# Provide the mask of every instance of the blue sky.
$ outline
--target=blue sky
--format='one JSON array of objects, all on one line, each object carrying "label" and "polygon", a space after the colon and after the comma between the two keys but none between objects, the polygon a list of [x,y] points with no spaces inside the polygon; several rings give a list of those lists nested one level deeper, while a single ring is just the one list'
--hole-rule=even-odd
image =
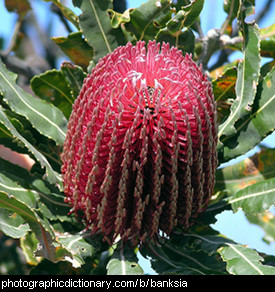
[{"label": "blue sky", "polygon": [[[217,216],[218,221],[213,227],[226,236],[242,244],[245,244],[252,248],[255,248],[259,251],[275,255],[275,243],[268,245],[261,240],[264,235],[262,229],[255,225],[249,223],[242,212],[240,211],[235,214],[229,211],[227,211]],[[205,35],[210,28],[220,28],[226,16],[223,10],[223,0],[205,0],[205,4],[201,16],[201,24]],[[4,0],[0,0],[0,36],[9,41],[4,45],[7,46],[10,40],[15,21],[15,14],[11,13],[8,13],[4,7]],[[46,23],[49,21],[49,17],[57,17],[55,16],[49,16],[47,12],[40,3],[42,1],[30,1],[34,9],[39,12],[39,17],[38,21],[42,23]],[[269,17],[259,26],[262,28],[270,25],[274,23],[275,3],[273,5],[269,12]],[[57,27],[58,20],[53,28],[52,27],[53,36],[60,36],[68,34],[61,25]],[[270,147],[275,147],[275,134],[268,136],[263,142]],[[136,7],[145,2],[145,0],[127,0],[128,7]],[[142,260],[141,263],[146,273],[153,273],[149,266],[147,261]],[[266,2],[261,0],[256,0],[256,11],[260,11]],[[238,56],[236,54],[231,56],[231,61]],[[257,147],[255,150],[249,152],[250,155],[257,151]],[[48,3],[43,2],[43,5],[50,5]],[[266,62],[264,58],[262,62]],[[242,57],[239,54],[238,57]]]}]

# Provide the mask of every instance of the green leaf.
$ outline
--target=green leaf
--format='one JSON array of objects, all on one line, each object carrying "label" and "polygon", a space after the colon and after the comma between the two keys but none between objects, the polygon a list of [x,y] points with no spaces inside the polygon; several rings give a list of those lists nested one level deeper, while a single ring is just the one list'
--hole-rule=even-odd
[{"label": "green leaf", "polygon": [[43,216],[51,220],[57,220],[62,222],[67,221],[71,223],[73,221],[73,217],[69,216],[70,208],[68,204],[64,202],[64,193],[60,194],[56,188],[52,185],[43,180],[39,177],[35,177],[29,186],[40,196],[37,200],[37,204],[39,209],[43,214]]},{"label": "green leaf", "polygon": [[271,26],[264,28],[260,30],[261,44],[261,55],[265,57],[268,57],[275,58],[275,24],[272,24]]},{"label": "green leaf", "polygon": [[25,235],[29,230],[29,226],[25,222],[21,216],[11,212],[11,211],[4,209],[0,209],[0,230],[8,236],[14,238],[19,238]]},{"label": "green leaf", "polygon": [[36,238],[34,233],[30,232],[32,233],[27,233],[25,236],[20,238],[20,248],[21,248],[26,259],[27,263],[33,266],[38,264],[41,260],[42,258],[35,257],[35,252],[37,248],[37,245],[39,242]]},{"label": "green leaf", "polygon": [[54,183],[52,184],[61,183],[61,178],[59,174],[54,171],[49,163],[43,154],[42,154],[30,143],[21,135],[19,133],[10,121],[4,112],[1,106],[0,107],[0,122],[5,124],[6,127],[13,136],[15,138],[21,141],[29,150],[33,155],[40,163],[43,168],[46,168],[46,174],[48,178],[49,182]]},{"label": "green leaf", "polygon": [[70,33],[67,37],[52,37],[52,39],[61,49],[75,64],[80,66],[85,70],[86,70],[94,56],[94,51],[92,47],[83,39],[82,32],[72,32],[74,33]]},{"label": "green leaf", "polygon": [[200,236],[192,233],[183,236],[179,236],[167,241],[162,244],[157,244],[151,243],[144,247],[141,251],[144,256],[148,256],[152,258],[151,264],[153,269],[159,274],[173,274],[196,275],[226,274],[224,262],[217,260],[217,248],[224,245],[226,240],[220,237],[210,236],[204,235]]},{"label": "green leaf", "polygon": [[98,251],[99,247],[96,243],[91,240],[91,233],[88,231],[84,233],[82,232],[75,234],[67,234],[69,233],[63,234],[65,235],[60,234],[59,239],[60,243],[69,251],[70,251],[73,256],[73,265],[79,266],[85,264],[85,258],[94,256],[97,251]]},{"label": "green leaf", "polygon": [[69,62],[63,62],[61,66],[61,71],[64,77],[67,84],[71,91],[71,95],[72,95],[74,100],[77,98],[82,87],[83,82],[87,75],[82,69],[81,67],[74,65]]},{"label": "green leaf", "polygon": [[182,10],[179,10],[171,20],[167,24],[168,29],[175,33],[175,31],[179,31],[181,27],[182,28],[185,27],[189,27],[195,23],[195,22],[198,18],[203,8],[204,2],[204,0],[197,0],[193,1],[188,5],[182,7]]},{"label": "green leaf", "polygon": [[114,252],[110,260],[107,265],[107,275],[140,275],[144,274],[142,269],[138,264],[138,260],[135,253],[132,248],[127,247],[129,246],[125,246],[123,247],[119,246]]},{"label": "green leaf", "polygon": [[194,52],[195,44],[195,37],[191,29],[184,29],[174,34],[173,34],[166,28],[160,30],[158,34],[156,36],[156,41],[159,42],[169,42],[171,46],[174,46],[183,51],[183,53],[192,53]]},{"label": "green leaf", "polygon": [[236,212],[240,207],[246,213],[259,213],[266,210],[270,208],[270,206],[274,204],[275,200],[275,177],[267,180],[254,184],[243,189],[238,192],[229,199],[229,202],[232,206],[233,211]]},{"label": "green leaf", "polygon": [[214,94],[217,105],[217,110],[219,123],[221,123],[229,116],[230,112],[230,108],[232,104],[236,97],[235,88],[237,76],[237,70],[236,66],[231,68],[227,69],[224,73],[212,82],[213,90],[213,94]]},{"label": "green leaf", "polygon": [[0,63],[0,89],[4,97],[4,101],[8,104],[13,111],[26,117],[37,130],[42,134],[54,140],[58,145],[63,144],[66,134],[67,121],[61,111],[52,105],[45,102],[31,95],[26,92],[21,88],[15,82],[17,75],[7,70],[1,61]]},{"label": "green leaf", "polygon": [[216,173],[216,177],[215,192],[221,191],[225,191],[228,196],[235,194],[240,190],[255,183],[263,181],[266,179],[273,178],[275,177],[275,171],[274,167],[275,161],[275,149],[264,148],[259,152],[252,156],[232,165],[217,169]]},{"label": "green leaf", "polygon": [[75,99],[72,97],[70,88],[69,88],[61,71],[54,69],[45,72],[44,74],[36,75],[31,81],[31,85],[32,89],[36,95],[50,103],[51,103],[63,112],[64,116],[68,119],[70,115],[72,109],[72,105]]},{"label": "green leaf", "polygon": [[268,244],[274,243],[275,241],[275,215],[273,214],[269,211],[264,211],[266,212],[255,214],[246,214],[246,216],[249,222],[253,224],[258,225],[265,233],[263,240],[265,242]]},{"label": "green leaf", "polygon": [[119,28],[121,24],[128,22],[130,22],[130,11],[133,9],[128,9],[123,12],[122,14],[110,9],[109,8],[108,12],[110,16],[111,20],[111,24],[113,28]]},{"label": "green leaf", "polygon": [[275,275],[275,267],[264,265],[260,262],[264,260],[256,251],[243,246],[229,243],[228,242],[226,247],[221,247],[218,251],[222,257],[224,261],[226,261],[227,265],[227,269],[230,274],[237,275]]},{"label": "green leaf", "polygon": [[45,225],[47,225],[38,215],[34,210],[29,207],[26,203],[22,202],[16,198],[14,196],[0,190],[0,208],[4,208],[18,214],[28,223],[30,227],[34,232],[41,245],[40,249],[43,250],[43,256],[52,260],[55,258],[55,247],[53,246],[52,231]]},{"label": "green leaf", "polygon": [[63,112],[64,116],[69,119],[72,110],[72,106],[80,91],[81,90],[83,81],[86,76],[84,72],[81,67],[74,65],[69,62],[63,62],[60,70],[53,69],[45,72],[32,78],[31,83],[32,89],[36,95],[50,103],[51,103]]},{"label": "green leaf", "polygon": [[224,160],[228,160],[238,156],[244,154],[248,151],[253,148],[269,134],[274,131],[275,127],[275,118],[274,114],[275,106],[275,66],[265,77],[258,87],[258,90],[256,98],[252,107],[252,112],[241,120],[235,125],[238,135],[231,138],[225,137],[223,139],[223,143],[225,144],[224,151]]},{"label": "green leaf", "polygon": [[114,29],[111,25],[110,18],[106,10],[112,9],[112,1],[108,0],[74,0],[73,2],[75,6],[79,7],[82,11],[82,13],[79,17],[79,21],[80,27],[83,32],[85,39],[90,46],[94,49],[94,60],[97,62],[101,58],[111,52],[117,47],[126,43],[125,37],[120,28]]},{"label": "green leaf", "polygon": [[259,30],[256,24],[254,25],[247,25],[247,31],[244,37],[245,41],[244,48],[244,60],[239,63],[238,68],[238,72],[236,84],[236,98],[231,107],[229,117],[219,127],[219,132],[218,136],[222,143],[224,136],[230,136],[235,135],[237,131],[235,127],[235,123],[241,118],[250,113],[251,108],[250,108],[254,100],[256,93],[260,70],[260,59],[259,36]]},{"label": "green leaf", "polygon": [[166,22],[170,19],[172,14],[171,5],[171,1],[167,0],[156,1],[154,0],[150,0],[145,3],[140,6],[140,7],[130,10],[130,21],[125,22],[125,29],[133,34],[136,38],[136,40],[143,40],[147,41],[150,40],[154,40],[156,35],[158,31],[166,26]]}]

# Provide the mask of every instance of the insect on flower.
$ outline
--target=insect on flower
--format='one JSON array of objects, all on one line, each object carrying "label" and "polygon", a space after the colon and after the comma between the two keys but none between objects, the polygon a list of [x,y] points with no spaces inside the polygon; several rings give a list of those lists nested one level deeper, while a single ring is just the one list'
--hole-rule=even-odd
[{"label": "insect on flower", "polygon": [[194,223],[197,216],[205,210],[209,202],[214,185],[214,175],[217,164],[216,145],[217,141],[216,109],[210,82],[188,54],[183,56],[181,51],[164,43],[149,42],[147,46],[140,40],[135,46],[129,43],[125,46],[117,48],[110,54],[101,59],[85,80],[81,91],[74,104],[68,127],[62,158],[63,164],[62,169],[66,199],[77,215],[81,210],[82,217],[93,234],[101,233],[104,239],[111,243],[119,236],[125,241],[130,239],[134,245],[141,244],[146,240],[158,235],[161,230],[169,236],[175,226],[180,226],[186,230]]}]

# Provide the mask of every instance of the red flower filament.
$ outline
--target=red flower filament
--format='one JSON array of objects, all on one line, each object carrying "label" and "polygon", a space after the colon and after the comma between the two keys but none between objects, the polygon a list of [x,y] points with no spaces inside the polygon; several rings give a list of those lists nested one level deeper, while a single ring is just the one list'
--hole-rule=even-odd
[{"label": "red flower filament", "polygon": [[146,48],[145,43],[140,41],[134,46],[129,43],[123,47],[119,47],[99,61],[89,76],[85,80],[81,91],[74,104],[68,127],[62,158],[63,164],[62,169],[66,199],[76,214],[81,211],[82,217],[93,234],[101,233],[104,239],[111,243],[119,236],[124,240],[131,239],[134,244],[144,243],[145,239],[155,237],[160,230],[169,235],[174,227],[178,225],[187,230],[194,222],[198,215],[205,210],[209,202],[214,185],[214,175],[217,164],[216,144],[217,140],[216,110],[211,85],[202,71],[192,60],[190,55],[183,56],[181,51],[165,43],[161,45],[150,41]]}]

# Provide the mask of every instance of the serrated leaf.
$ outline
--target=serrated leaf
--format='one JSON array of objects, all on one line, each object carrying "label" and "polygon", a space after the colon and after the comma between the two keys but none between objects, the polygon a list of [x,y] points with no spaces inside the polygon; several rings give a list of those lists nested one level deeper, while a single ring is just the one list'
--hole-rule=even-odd
[{"label": "serrated leaf", "polygon": [[156,243],[151,242],[140,250],[143,256],[147,257],[148,256],[152,258],[152,268],[159,274],[174,274],[197,275],[226,274],[225,265],[219,258],[217,253],[217,249],[232,241],[222,237],[222,236],[208,226],[204,225],[194,225],[187,233],[176,235],[171,235],[169,240],[160,240]]},{"label": "serrated leaf", "polygon": [[217,105],[217,111],[219,123],[222,123],[228,116],[230,112],[230,108],[232,103],[235,99],[236,97],[235,88],[237,76],[237,70],[236,66],[231,68],[227,69],[224,73],[212,82],[213,90],[213,94],[214,94]]},{"label": "serrated leaf", "polygon": [[38,193],[39,197],[37,200],[38,209],[44,214],[42,215],[50,220],[57,220],[63,222],[65,221],[72,222],[72,217],[67,215],[70,211],[69,205],[64,202],[64,194],[59,194],[57,190],[51,185],[46,183],[45,181],[38,177],[35,177],[29,186],[33,189],[32,190]]},{"label": "serrated leaf", "polygon": [[17,183],[13,181],[2,173],[0,173],[0,189],[5,192],[11,194],[21,201],[22,201],[32,208],[36,208],[37,206],[38,195],[37,192],[23,188]]},{"label": "serrated leaf", "polygon": [[274,167],[275,161],[275,149],[264,148],[259,152],[252,156],[232,165],[222,168],[217,169],[216,173],[216,177],[215,192],[224,191],[230,196],[236,193],[240,190],[255,183],[263,181],[270,178],[275,177],[275,171]]},{"label": "serrated leaf", "polygon": [[228,243],[226,247],[222,247],[217,251],[222,255],[223,260],[227,262],[227,269],[230,274],[239,275],[275,275],[275,267],[264,265],[260,262],[264,260],[256,251],[240,245],[232,244]]},{"label": "serrated leaf", "polygon": [[59,235],[59,240],[65,248],[69,251],[70,251],[73,256],[73,261],[75,265],[83,265],[85,262],[86,257],[90,257],[94,256],[97,251],[98,251],[99,247],[96,243],[91,240],[91,235],[89,231],[85,233],[83,233],[83,232],[75,234],[69,234]]},{"label": "serrated leaf", "polygon": [[156,35],[158,31],[166,26],[166,22],[170,19],[172,14],[171,5],[171,1],[167,0],[156,1],[154,0],[150,0],[145,3],[140,6],[140,7],[130,10],[130,21],[125,23],[125,29],[130,32],[135,36],[136,40],[146,40],[144,41],[154,40]]},{"label": "serrated leaf", "polygon": [[245,17],[255,13],[254,12],[255,0],[241,0],[243,1],[235,0],[225,0],[223,6],[224,10],[228,15],[223,25],[224,28],[226,33],[230,35],[232,34],[232,23],[234,19],[238,17],[239,21],[242,17],[244,22]]},{"label": "serrated leaf", "polygon": [[261,44],[261,55],[265,57],[270,57],[274,58],[275,56],[275,24],[273,24],[269,26],[260,30]]},{"label": "serrated leaf", "polygon": [[8,236],[14,238],[19,238],[23,236],[30,230],[28,224],[25,223],[25,222],[20,215],[17,215],[17,214],[5,209],[0,209],[0,230]]},{"label": "serrated leaf", "polygon": [[18,214],[28,223],[30,227],[35,233],[41,245],[41,249],[43,249],[44,253],[44,257],[49,258],[47,259],[53,260],[55,256],[54,257],[55,249],[53,245],[52,231],[45,227],[45,223],[38,215],[34,210],[29,207],[26,203],[22,202],[13,196],[5,192],[0,191],[0,208],[4,208]]},{"label": "serrated leaf", "polygon": [[270,179],[256,183],[241,190],[229,198],[229,202],[232,206],[233,211],[236,212],[240,208],[246,213],[259,213],[264,211],[270,208],[270,206],[274,204],[275,200],[275,178]]},{"label": "serrated leaf", "polygon": [[39,242],[36,238],[34,233],[30,232],[32,233],[27,233],[25,236],[20,238],[20,247],[22,250],[26,259],[27,263],[31,265],[36,265],[43,259],[41,258],[35,257],[35,252],[37,248],[37,245]]},{"label": "serrated leaf", "polygon": [[245,153],[254,147],[269,134],[274,131],[275,127],[275,118],[274,114],[275,106],[275,66],[265,77],[258,87],[258,90],[256,98],[252,107],[252,112],[241,120],[236,123],[236,130],[238,131],[238,135],[231,138],[224,137],[223,142],[225,146],[223,150],[224,151],[222,160],[226,161]]},{"label": "serrated leaf", "polygon": [[265,233],[264,238],[263,236],[263,241],[269,244],[275,242],[275,215],[271,213],[273,212],[267,211],[266,212],[255,214],[246,214],[246,217],[250,223],[254,224],[260,227]]},{"label": "serrated leaf", "polygon": [[61,110],[65,117],[68,119],[70,115],[72,109],[72,105],[75,99],[71,95],[71,91],[67,84],[63,75],[60,70],[53,69],[45,72],[45,73],[33,77],[31,81],[31,85],[32,89],[36,95],[57,107],[57,108]]},{"label": "serrated leaf", "polygon": [[193,1],[188,5],[182,7],[182,10],[180,10],[173,16],[171,20],[167,22],[167,27],[169,31],[174,34],[175,33],[179,31],[184,27],[189,27],[194,24],[194,23],[198,18],[203,8],[204,2],[204,0],[197,0]]},{"label": "serrated leaf", "polygon": [[49,163],[43,154],[42,154],[30,143],[21,135],[19,133],[16,129],[12,124],[4,112],[2,108],[2,106],[0,106],[0,122],[5,124],[5,126],[13,136],[15,138],[21,141],[29,150],[33,155],[39,162],[41,165],[41,167],[46,168],[46,174],[48,178],[49,182],[53,183],[54,184],[58,183],[59,185],[61,182],[61,178],[59,174],[54,171]]},{"label": "serrated leaf", "polygon": [[117,28],[122,24],[128,22],[130,22],[130,11],[132,10],[131,8],[126,10],[125,9],[124,13],[119,13],[111,9],[108,10],[108,12],[110,16],[111,20],[111,24],[113,28]]},{"label": "serrated leaf", "polygon": [[82,69],[81,67],[74,65],[69,62],[63,62],[61,66],[61,71],[64,77],[67,84],[71,91],[71,95],[76,99],[82,87],[83,82],[87,75]]},{"label": "serrated leaf", "polygon": [[37,130],[42,134],[54,140],[58,145],[63,144],[66,134],[67,121],[61,111],[52,105],[45,102],[29,94],[17,85],[15,81],[17,77],[17,75],[7,70],[1,61],[0,64],[0,90],[2,91],[5,101],[13,111],[26,117]]},{"label": "serrated leaf", "polygon": [[194,52],[195,44],[195,37],[191,29],[184,29],[174,34],[173,34],[166,28],[159,30],[158,34],[156,36],[156,41],[159,42],[169,42],[170,46],[174,46],[183,51],[183,53],[192,53]]},{"label": "serrated leaf", "polygon": [[79,7],[82,11],[82,13],[79,17],[79,21],[80,27],[83,32],[85,39],[90,46],[94,49],[94,57],[95,63],[101,58],[111,52],[117,47],[126,43],[125,37],[120,28],[114,29],[111,25],[109,16],[106,10],[112,9],[112,1],[106,0],[74,0],[73,2],[75,6]]},{"label": "serrated leaf", "polygon": [[72,32],[74,33],[70,33],[67,37],[52,37],[52,39],[61,49],[75,64],[80,66],[85,70],[86,70],[94,56],[94,51],[92,47],[88,45],[81,32]]},{"label": "serrated leaf", "polygon": [[115,250],[110,260],[107,265],[107,275],[140,275],[144,274],[142,269],[138,264],[138,260],[135,253],[132,249],[127,246],[121,247],[121,246]]},{"label": "serrated leaf", "polygon": [[244,60],[239,63],[238,68],[238,72],[236,84],[236,98],[231,107],[229,117],[219,126],[219,130],[218,137],[223,144],[224,137],[232,136],[238,132],[235,127],[235,123],[240,119],[249,114],[255,97],[257,88],[260,70],[260,53],[259,30],[256,24],[253,25],[249,24],[247,26],[247,30],[244,35]]}]

